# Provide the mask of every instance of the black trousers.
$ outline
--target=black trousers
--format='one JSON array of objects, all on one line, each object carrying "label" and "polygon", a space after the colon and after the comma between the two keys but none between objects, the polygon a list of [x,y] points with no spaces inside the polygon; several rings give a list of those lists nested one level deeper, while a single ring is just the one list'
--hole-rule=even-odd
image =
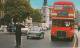
[{"label": "black trousers", "polygon": [[21,36],[20,35],[16,35],[16,46],[20,46],[21,44]]}]

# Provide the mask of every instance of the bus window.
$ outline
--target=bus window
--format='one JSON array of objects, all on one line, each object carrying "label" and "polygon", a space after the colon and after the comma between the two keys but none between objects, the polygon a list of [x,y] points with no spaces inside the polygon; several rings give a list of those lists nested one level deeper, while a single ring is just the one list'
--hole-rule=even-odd
[{"label": "bus window", "polygon": [[74,25],[74,21],[69,20],[65,21],[67,20],[52,20],[52,26],[59,27],[73,27]]},{"label": "bus window", "polygon": [[64,10],[74,9],[73,8],[73,6],[69,5],[65,5],[63,6]]},{"label": "bus window", "polygon": [[64,5],[55,5],[54,9],[57,10],[62,10],[63,6]]},{"label": "bus window", "polygon": [[70,22],[65,22],[65,26],[68,27],[66,26],[70,26]]}]

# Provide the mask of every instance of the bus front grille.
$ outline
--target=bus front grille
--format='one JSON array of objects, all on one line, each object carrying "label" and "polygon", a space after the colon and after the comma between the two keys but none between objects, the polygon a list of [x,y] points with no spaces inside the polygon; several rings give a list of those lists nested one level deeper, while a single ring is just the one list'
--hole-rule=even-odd
[{"label": "bus front grille", "polygon": [[65,38],[66,36],[66,32],[64,31],[57,31],[57,37]]}]

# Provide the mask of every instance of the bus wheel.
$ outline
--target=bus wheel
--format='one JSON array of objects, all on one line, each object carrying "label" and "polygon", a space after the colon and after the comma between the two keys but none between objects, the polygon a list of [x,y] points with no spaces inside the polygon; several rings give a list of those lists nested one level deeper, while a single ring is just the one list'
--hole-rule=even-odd
[{"label": "bus wheel", "polygon": [[74,37],[74,36],[70,38],[67,38],[67,41],[73,41]]},{"label": "bus wheel", "polygon": [[74,37],[73,35],[70,39],[70,41],[73,41]]}]

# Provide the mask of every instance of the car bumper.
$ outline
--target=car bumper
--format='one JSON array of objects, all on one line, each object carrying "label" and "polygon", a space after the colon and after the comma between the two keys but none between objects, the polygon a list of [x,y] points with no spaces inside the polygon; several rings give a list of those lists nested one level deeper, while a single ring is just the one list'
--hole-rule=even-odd
[{"label": "car bumper", "polygon": [[27,34],[27,37],[40,37],[41,36],[41,32],[40,34],[36,35],[38,34]]},{"label": "car bumper", "polygon": [[22,33],[26,33],[27,35],[27,31],[21,31]]}]

